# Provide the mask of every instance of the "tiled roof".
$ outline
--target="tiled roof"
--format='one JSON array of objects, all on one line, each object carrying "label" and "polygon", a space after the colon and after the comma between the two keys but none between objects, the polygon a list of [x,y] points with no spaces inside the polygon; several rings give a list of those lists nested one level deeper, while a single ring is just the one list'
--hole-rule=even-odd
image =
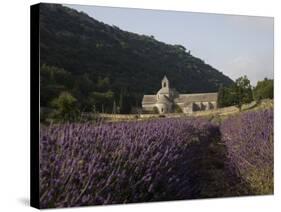
[{"label": "tiled roof", "polygon": [[155,104],[157,100],[156,97],[156,95],[144,95],[142,100],[142,104]]},{"label": "tiled roof", "polygon": [[217,101],[218,93],[198,93],[196,94],[179,94],[179,97],[175,99],[175,102],[178,103],[182,103],[199,102],[206,102]]}]

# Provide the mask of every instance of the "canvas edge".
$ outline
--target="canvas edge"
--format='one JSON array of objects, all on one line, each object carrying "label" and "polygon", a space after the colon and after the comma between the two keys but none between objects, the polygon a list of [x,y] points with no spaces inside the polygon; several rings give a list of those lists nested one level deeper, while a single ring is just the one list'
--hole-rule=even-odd
[{"label": "canvas edge", "polygon": [[30,5],[30,106],[30,120],[31,118],[30,125],[30,158],[30,206],[40,209],[39,194],[39,139],[40,117],[39,112],[40,108],[39,101],[40,97],[39,96],[39,82],[40,84],[39,75],[40,52],[39,29],[39,16],[40,4]]}]

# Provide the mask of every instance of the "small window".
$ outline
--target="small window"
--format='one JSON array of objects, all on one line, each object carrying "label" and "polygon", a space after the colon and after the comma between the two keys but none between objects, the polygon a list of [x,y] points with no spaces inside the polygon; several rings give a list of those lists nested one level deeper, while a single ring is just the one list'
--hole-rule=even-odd
[{"label": "small window", "polygon": [[166,82],[164,82],[163,87],[166,87]]},{"label": "small window", "polygon": [[164,110],[162,107],[161,109],[162,113]]}]

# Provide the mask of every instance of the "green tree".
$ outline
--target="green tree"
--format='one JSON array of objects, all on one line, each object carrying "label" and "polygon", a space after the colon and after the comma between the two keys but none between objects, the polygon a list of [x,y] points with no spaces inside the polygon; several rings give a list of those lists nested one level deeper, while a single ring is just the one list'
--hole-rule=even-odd
[{"label": "green tree", "polygon": [[114,99],[113,104],[112,113],[115,114],[117,113],[117,108],[116,101]]},{"label": "green tree", "polygon": [[40,105],[46,107],[50,106],[52,100],[56,97],[62,92],[66,90],[72,89],[73,79],[70,73],[63,69],[55,67],[56,66],[51,66],[44,64],[43,64],[40,69]]},{"label": "green tree", "polygon": [[123,91],[121,90],[119,98],[119,112],[122,113],[123,113],[124,109],[123,105],[124,105],[123,95]]},{"label": "green tree", "polygon": [[258,81],[258,82],[255,88],[253,89],[254,99],[258,101],[259,100],[268,98],[273,99],[274,93],[274,81],[272,79],[268,79],[266,78],[262,81]]},{"label": "green tree", "polygon": [[121,115],[122,114],[127,114],[131,112],[133,102],[135,102],[133,96],[132,97],[132,93],[129,92],[128,89],[124,88],[122,88],[120,92],[119,101],[119,106]]},{"label": "green tree", "polygon": [[183,113],[182,109],[181,108],[181,107],[176,104],[174,104],[173,103],[172,108],[175,113]]},{"label": "green tree", "polygon": [[221,107],[225,107],[229,106],[238,105],[238,99],[237,90],[237,86],[234,84],[228,87],[223,87],[221,86],[219,90],[218,97],[218,106]]},{"label": "green tree", "polygon": [[236,105],[240,108],[241,108],[242,104],[250,103],[253,99],[253,94],[252,87],[250,83],[250,80],[246,77],[248,76],[244,76],[238,78],[233,85],[226,87],[220,86],[218,93],[218,106],[220,107],[224,107]]},{"label": "green tree", "polygon": [[220,86],[218,92],[218,107],[223,107],[224,105],[224,99],[225,95],[224,92],[225,94],[223,84],[220,84]]},{"label": "green tree", "polygon": [[72,121],[76,120],[79,113],[76,103],[77,102],[76,98],[72,96],[69,92],[62,92],[59,96],[52,101],[52,105],[57,109],[57,113],[55,114],[55,118],[59,118],[60,120],[67,121]]},{"label": "green tree", "polygon": [[103,112],[112,113],[112,109],[114,98],[114,93],[110,90],[106,92],[97,92],[95,91],[91,93],[88,100],[90,105],[95,106],[97,112]]},{"label": "green tree", "polygon": [[109,85],[110,85],[110,81],[108,77],[103,78],[99,76],[98,79],[97,83],[97,87],[99,90],[103,90],[108,89]]},{"label": "green tree", "polygon": [[248,76],[241,76],[243,77],[239,77],[235,82],[236,91],[238,103],[238,107],[241,108],[242,104],[251,103],[249,102],[253,101],[253,96],[252,87],[250,83],[250,80],[246,77]]}]

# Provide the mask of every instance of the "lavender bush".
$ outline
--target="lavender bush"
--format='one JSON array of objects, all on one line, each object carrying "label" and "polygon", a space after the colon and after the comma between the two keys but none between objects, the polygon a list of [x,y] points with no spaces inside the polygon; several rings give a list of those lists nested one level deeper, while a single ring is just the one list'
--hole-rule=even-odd
[{"label": "lavender bush", "polygon": [[224,141],[227,148],[227,156],[228,160],[226,162],[229,169],[234,174],[241,176],[240,186],[248,185],[252,188],[251,194],[273,194],[273,155],[274,157],[273,148],[273,109],[264,110],[253,112],[248,112],[238,116],[230,118],[223,122],[221,126],[222,140]]}]

